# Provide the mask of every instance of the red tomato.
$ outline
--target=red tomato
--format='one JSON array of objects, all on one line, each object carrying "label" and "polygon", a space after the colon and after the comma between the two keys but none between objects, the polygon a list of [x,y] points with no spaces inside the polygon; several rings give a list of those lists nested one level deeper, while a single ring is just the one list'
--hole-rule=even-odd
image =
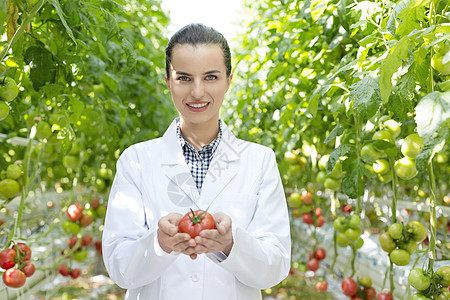
[{"label": "red tomato", "polygon": [[317,217],[321,216],[321,209],[322,208],[318,207],[315,209],[315,213]]},{"label": "red tomato", "polygon": [[26,264],[27,265],[22,268],[22,269],[24,273],[26,276],[27,277],[31,277],[35,272],[35,268],[34,264],[29,261],[27,261]]},{"label": "red tomato", "polygon": [[59,273],[63,276],[68,276],[70,275],[70,271],[66,265],[60,265],[58,268]]},{"label": "red tomato", "polygon": [[365,288],[364,288],[363,292],[366,296],[366,299],[372,299],[376,297],[376,291],[374,287],[367,287]]},{"label": "red tomato", "polygon": [[76,244],[78,240],[78,237],[76,236],[72,236],[67,242],[67,243],[70,248],[73,248]]},{"label": "red tomato", "polygon": [[326,256],[326,252],[324,248],[319,247],[319,248],[316,249],[315,254],[315,258],[317,258],[319,260],[323,260]]},{"label": "red tomato", "polygon": [[313,197],[311,193],[306,191],[303,191],[301,195],[301,200],[304,204],[309,205],[312,203],[313,199]]},{"label": "red tomato", "polygon": [[6,286],[14,288],[18,288],[24,285],[26,280],[26,275],[21,271],[15,268],[8,268],[3,275],[3,280]]},{"label": "red tomato", "polygon": [[86,227],[93,223],[93,216],[90,214],[82,214],[79,220],[79,223],[81,227]]},{"label": "red tomato", "polygon": [[17,248],[15,244],[12,248],[13,249],[17,252],[19,253],[20,260],[21,259],[30,260],[31,258],[31,250],[28,245],[27,245],[24,243],[17,243]]},{"label": "red tomato", "polygon": [[68,218],[72,221],[76,221],[80,219],[82,215],[83,211],[83,207],[82,205],[78,203],[73,203],[75,204],[71,204],[67,209],[67,214]]},{"label": "red tomato", "polygon": [[12,249],[8,248],[7,248],[0,252],[0,267],[4,269],[8,269],[14,267],[16,263],[15,260],[16,255],[16,251]]},{"label": "red tomato", "polygon": [[75,268],[71,270],[70,275],[73,279],[75,279],[80,276],[81,272],[79,268]]},{"label": "red tomato", "polygon": [[92,235],[88,234],[86,234],[82,237],[81,244],[81,245],[86,247],[91,245],[93,240],[93,239]]},{"label": "red tomato", "polygon": [[102,242],[100,241],[96,241],[95,240],[94,245],[96,249],[100,256],[101,254],[102,256]]},{"label": "red tomato", "polygon": [[311,259],[307,264],[307,269],[314,272],[318,270],[319,268],[319,260],[315,258]]},{"label": "red tomato", "polygon": [[317,227],[321,227],[325,224],[325,220],[323,216],[319,216],[317,219]]},{"label": "red tomato", "polygon": [[323,292],[327,291],[328,285],[327,281],[322,281],[324,282],[317,282],[316,285],[316,289],[321,292]]},{"label": "red tomato", "polygon": [[381,293],[377,295],[377,300],[394,300],[393,296],[391,294],[385,293]]},{"label": "red tomato", "polygon": [[179,231],[183,233],[187,233],[193,238],[199,235],[200,232],[205,229],[214,229],[216,228],[214,219],[211,214],[207,212],[202,210],[198,210],[194,211],[192,210],[186,214],[180,221],[178,225]]},{"label": "red tomato", "polygon": [[92,198],[90,204],[91,208],[95,210],[96,209],[100,206],[100,202],[98,198]]},{"label": "red tomato", "polygon": [[310,225],[314,224],[314,221],[312,217],[309,213],[304,213],[302,219],[305,224],[309,224]]},{"label": "red tomato", "polygon": [[358,290],[358,287],[355,281],[350,277],[343,280],[341,285],[343,290],[344,294],[350,297],[352,297],[356,295]]}]

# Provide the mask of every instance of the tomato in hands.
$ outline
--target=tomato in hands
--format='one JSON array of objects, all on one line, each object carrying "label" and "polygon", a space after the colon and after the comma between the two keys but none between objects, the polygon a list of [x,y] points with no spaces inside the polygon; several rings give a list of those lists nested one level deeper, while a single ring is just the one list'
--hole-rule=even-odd
[{"label": "tomato in hands", "polygon": [[192,210],[186,214],[180,221],[178,225],[179,232],[183,233],[187,233],[193,238],[199,235],[200,232],[205,229],[216,229],[215,221],[211,214],[207,212],[202,210],[198,210],[194,211]]}]

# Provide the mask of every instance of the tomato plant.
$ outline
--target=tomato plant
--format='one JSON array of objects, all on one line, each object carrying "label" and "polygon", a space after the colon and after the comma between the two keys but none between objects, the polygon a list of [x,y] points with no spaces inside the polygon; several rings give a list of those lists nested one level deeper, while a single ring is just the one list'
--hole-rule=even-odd
[{"label": "tomato plant", "polygon": [[193,238],[199,235],[202,230],[209,229],[214,229],[216,228],[214,219],[211,214],[203,210],[199,210],[193,211],[192,208],[190,212],[189,212],[179,221],[178,226],[179,232],[183,233],[187,233]]}]

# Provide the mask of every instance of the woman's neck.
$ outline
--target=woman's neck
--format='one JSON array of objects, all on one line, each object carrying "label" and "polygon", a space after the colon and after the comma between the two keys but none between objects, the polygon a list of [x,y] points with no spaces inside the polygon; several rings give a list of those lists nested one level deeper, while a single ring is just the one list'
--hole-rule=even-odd
[{"label": "woman's neck", "polygon": [[197,151],[206,145],[212,142],[217,136],[219,132],[219,126],[218,119],[214,118],[207,122],[201,123],[192,123],[180,118],[180,127],[182,134],[183,138],[191,144]]}]

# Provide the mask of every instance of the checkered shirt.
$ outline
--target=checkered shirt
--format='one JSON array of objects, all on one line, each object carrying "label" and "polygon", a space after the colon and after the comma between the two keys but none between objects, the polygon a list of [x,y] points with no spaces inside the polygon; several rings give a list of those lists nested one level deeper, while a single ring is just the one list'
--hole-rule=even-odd
[{"label": "checkered shirt", "polygon": [[188,142],[182,137],[180,126],[180,122],[178,122],[177,127],[177,133],[178,141],[181,147],[187,164],[189,168],[198,190],[200,192],[209,167],[218,146],[221,140],[222,136],[222,127],[219,119],[219,132],[217,137],[209,144],[203,147],[198,151]]}]

